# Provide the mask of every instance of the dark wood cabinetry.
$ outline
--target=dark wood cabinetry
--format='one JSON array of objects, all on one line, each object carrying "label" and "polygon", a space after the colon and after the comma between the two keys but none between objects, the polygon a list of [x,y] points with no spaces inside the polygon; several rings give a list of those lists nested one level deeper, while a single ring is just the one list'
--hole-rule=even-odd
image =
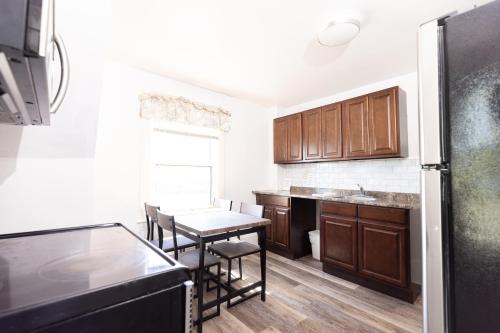
[{"label": "dark wood cabinetry", "polygon": [[266,226],[266,229],[267,241],[271,243],[272,242],[274,242],[273,221],[274,219],[274,208],[272,207],[265,207],[264,210],[264,218],[271,220],[271,224]]},{"label": "dark wood cabinetry", "polygon": [[409,239],[409,211],[404,209],[348,204],[322,201],[320,214],[321,228],[321,259],[323,263],[323,270],[330,273],[410,302],[414,301],[417,294],[411,282]]},{"label": "dark wood cabinetry", "polygon": [[398,88],[392,88],[368,95],[368,123],[370,142],[370,156],[384,156],[399,155],[400,151],[399,128],[399,113],[397,112]]},{"label": "dark wood cabinetry", "polygon": [[274,152],[274,159],[275,163],[287,161],[287,148],[288,144],[287,133],[287,126],[288,122],[287,118],[279,118],[274,120],[273,128]]},{"label": "dark wood cabinetry", "polygon": [[274,159],[275,163],[297,161],[302,160],[302,115],[300,113],[281,118],[274,119]]},{"label": "dark wood cabinetry", "polygon": [[322,143],[321,120],[321,108],[310,110],[302,113],[303,127],[303,134],[304,158],[305,160],[318,159],[322,157]]},{"label": "dark wood cabinetry", "polygon": [[256,194],[256,203],[264,206],[264,216],[272,221],[267,230],[267,242],[268,250],[279,254],[291,259],[298,258],[311,253],[311,249],[307,232],[316,229],[315,200],[301,199],[294,199],[292,203],[289,197],[273,195]]},{"label": "dark wood cabinetry", "polygon": [[320,233],[324,239],[324,246],[321,252],[321,257],[323,262],[327,262],[355,272],[357,268],[357,252],[356,248],[357,240],[357,227],[355,219],[335,216],[321,215],[321,231]]},{"label": "dark wood cabinetry", "polygon": [[274,128],[274,135],[275,163],[292,163],[344,159],[360,159],[390,157],[401,157],[401,151],[400,142],[399,87],[394,87],[380,91],[284,117],[275,119]]},{"label": "dark wood cabinetry", "polygon": [[287,137],[288,141],[287,158],[288,161],[298,161],[302,160],[302,114],[295,114],[288,117],[288,130]]},{"label": "dark wood cabinetry", "polygon": [[408,286],[407,275],[407,255],[406,250],[408,227],[385,222],[364,220],[359,220],[358,225],[358,230],[359,271],[361,274],[404,287]]},{"label": "dark wood cabinetry", "polygon": [[358,157],[367,156],[370,154],[369,139],[368,116],[368,97],[366,96],[361,97],[349,100],[343,103],[343,122],[344,136],[343,136],[345,156],[348,157]]},{"label": "dark wood cabinetry", "polygon": [[274,209],[274,216],[273,220],[274,228],[273,233],[274,231],[274,245],[287,249],[289,248],[289,242],[290,236],[289,232],[290,226],[290,213],[289,215],[290,209],[288,208],[278,208],[278,207]]},{"label": "dark wood cabinetry", "polygon": [[322,153],[322,158],[327,159],[339,159],[343,157],[342,136],[342,110],[340,102],[322,107],[321,112]]}]

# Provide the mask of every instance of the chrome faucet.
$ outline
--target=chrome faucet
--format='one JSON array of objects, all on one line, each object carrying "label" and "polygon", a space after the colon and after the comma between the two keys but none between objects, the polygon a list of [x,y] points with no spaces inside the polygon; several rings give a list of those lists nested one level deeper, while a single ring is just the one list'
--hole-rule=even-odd
[{"label": "chrome faucet", "polygon": [[366,192],[363,187],[359,184],[355,184],[359,187],[360,194],[363,196],[366,196]]}]

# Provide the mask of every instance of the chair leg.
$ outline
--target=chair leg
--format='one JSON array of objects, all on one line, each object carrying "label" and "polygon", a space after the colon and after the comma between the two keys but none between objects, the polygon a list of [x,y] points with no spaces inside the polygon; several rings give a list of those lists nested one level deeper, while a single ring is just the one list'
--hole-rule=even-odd
[{"label": "chair leg", "polygon": [[[230,292],[231,284],[231,278],[232,260],[230,259],[228,259],[228,276],[227,280],[228,292]],[[228,299],[227,302],[227,308],[231,307],[230,306],[230,299]]]},{"label": "chair leg", "polygon": [[[217,299],[220,299],[221,287],[221,265],[220,261],[217,265]],[[217,312],[216,310],[217,315],[220,315],[220,303],[218,303],[217,306]]]},{"label": "chair leg", "polygon": [[[206,291],[209,292],[210,288],[209,284],[210,280],[211,279],[207,278],[206,285]],[[207,267],[206,270],[207,276],[209,276],[210,271],[210,267]]]},{"label": "chair leg", "polygon": [[242,261],[241,257],[238,258],[239,262],[239,279],[242,280]]}]

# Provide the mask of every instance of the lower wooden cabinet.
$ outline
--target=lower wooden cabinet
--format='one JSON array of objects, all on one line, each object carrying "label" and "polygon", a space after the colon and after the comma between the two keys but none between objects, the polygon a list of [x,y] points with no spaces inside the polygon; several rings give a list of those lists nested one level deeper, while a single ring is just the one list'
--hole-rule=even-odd
[{"label": "lower wooden cabinet", "polygon": [[323,239],[321,243],[325,245],[321,248],[321,258],[323,262],[327,262],[355,272],[357,268],[357,224],[355,219],[351,218],[345,218],[325,215],[321,215],[321,229],[320,234]]},{"label": "lower wooden cabinet", "polygon": [[272,219],[274,240],[274,245],[281,247],[285,249],[289,248],[290,234],[289,232],[290,228],[290,213],[289,215],[290,209],[288,208],[280,208],[276,207],[278,208],[274,208],[274,218]]},{"label": "lower wooden cabinet", "polygon": [[264,217],[271,220],[271,224],[267,228],[267,244],[268,250],[276,253],[291,259],[299,258],[311,253],[311,248],[308,237],[308,232],[312,230],[316,229],[316,204],[315,200],[297,200],[291,203],[291,198],[282,196],[273,195],[257,194],[256,197],[257,204],[264,206]]},{"label": "lower wooden cabinet", "polygon": [[273,242],[274,240],[273,226],[274,214],[274,208],[270,207],[264,207],[264,218],[271,220],[271,224],[266,226],[266,230],[267,240],[269,242]]},{"label": "lower wooden cabinet", "polygon": [[409,263],[407,263],[409,254],[407,245],[408,241],[408,227],[405,225],[400,225],[388,222],[361,220],[358,223],[358,230],[359,272],[364,275],[403,287],[408,286],[408,271]]},{"label": "lower wooden cabinet", "polygon": [[411,284],[409,220],[409,211],[404,209],[390,208],[330,202],[322,201],[321,206],[321,259],[324,271],[341,277],[413,303],[418,294]]}]

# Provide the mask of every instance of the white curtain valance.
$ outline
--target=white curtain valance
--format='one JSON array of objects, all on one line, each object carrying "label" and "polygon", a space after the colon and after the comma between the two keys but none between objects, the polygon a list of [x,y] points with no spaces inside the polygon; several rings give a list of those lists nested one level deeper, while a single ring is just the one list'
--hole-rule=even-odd
[{"label": "white curtain valance", "polygon": [[194,102],[182,97],[177,97],[154,94],[141,94],[139,98],[140,100],[140,116],[145,119],[170,121],[185,124],[210,128],[220,130],[226,132],[230,130],[230,121],[231,113],[221,108],[206,105]]}]

